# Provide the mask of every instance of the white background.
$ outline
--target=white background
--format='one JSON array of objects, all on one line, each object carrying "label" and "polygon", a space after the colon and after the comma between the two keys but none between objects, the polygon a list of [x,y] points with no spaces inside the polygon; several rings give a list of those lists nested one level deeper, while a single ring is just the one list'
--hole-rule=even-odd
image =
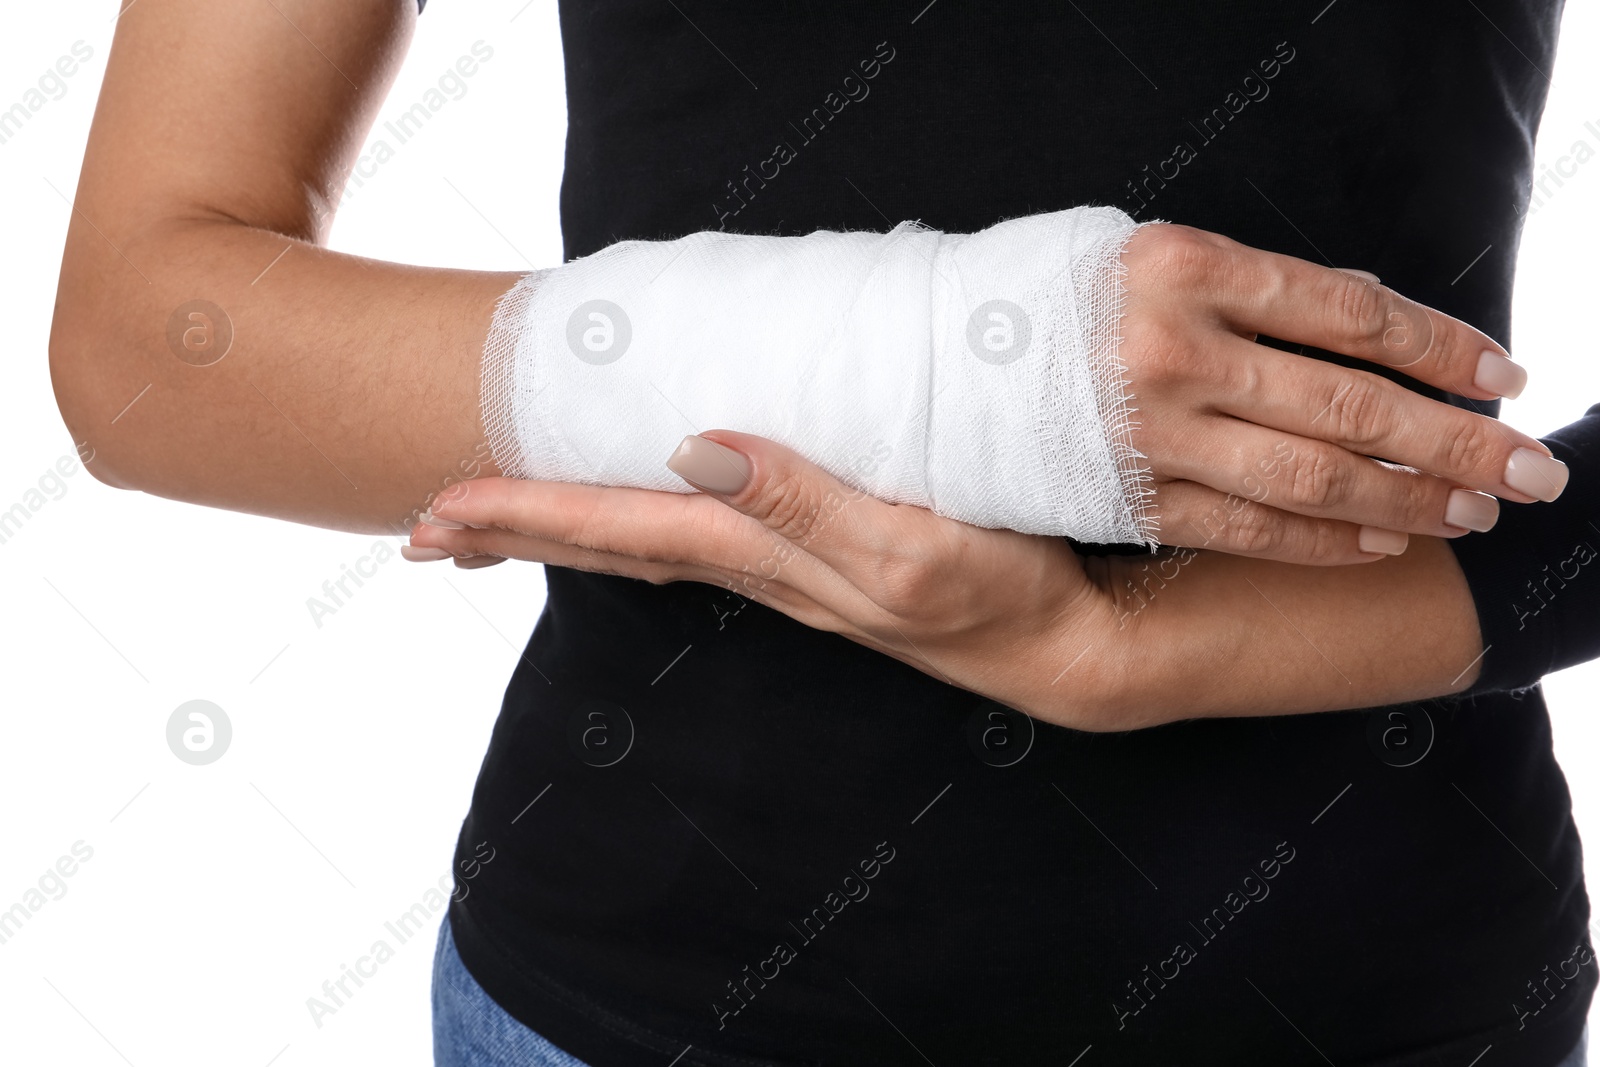
[{"label": "white background", "polygon": [[[378,540],[191,506],[102,486],[80,469],[0,550],[6,703],[0,751],[0,911],[17,902],[79,840],[94,854],[0,951],[0,1062],[100,1065],[428,1063],[431,931],[406,943],[333,1015],[314,1026],[305,1003],[379,937],[449,871],[452,845],[506,680],[544,600],[541,569],[516,562],[476,573],[390,560],[319,627],[305,604]],[[437,117],[345,200],[333,244],[377,258],[508,271],[560,262],[556,205],[564,134],[560,48],[551,0],[434,0],[381,122],[408,107],[480,39],[495,53]],[[55,410],[45,357],[59,260],[85,139],[111,37],[114,4],[57,1],[13,6],[0,47],[0,110],[13,104],[79,39],[94,55],[0,152],[0,197],[6,216],[0,263],[9,374],[1,396],[0,511],[19,501],[74,447]],[[1600,160],[1589,162],[1530,218],[1523,241],[1512,350],[1533,380],[1505,418],[1538,435],[1577,419],[1600,395],[1593,330]],[[1581,140],[1600,145],[1600,8],[1571,4],[1540,143],[1540,161],[1552,163]],[[1593,785],[1593,698],[1600,667],[1592,664],[1547,679],[1559,755],[1572,783],[1580,828],[1600,827],[1600,786]],[[232,748],[213,766],[187,766],[166,748],[165,723],[178,704],[201,697],[222,706],[234,725]]]}]

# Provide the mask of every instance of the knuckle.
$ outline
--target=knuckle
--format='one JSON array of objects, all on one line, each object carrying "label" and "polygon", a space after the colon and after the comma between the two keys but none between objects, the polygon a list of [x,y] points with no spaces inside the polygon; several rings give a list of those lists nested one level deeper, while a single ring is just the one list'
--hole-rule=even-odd
[{"label": "knuckle", "polygon": [[1456,474],[1468,472],[1497,473],[1500,465],[1496,462],[1499,457],[1502,442],[1497,430],[1485,416],[1473,416],[1450,437],[1445,458],[1449,473]]},{"label": "knuckle", "polygon": [[787,470],[776,473],[764,489],[759,499],[758,512],[763,523],[778,534],[793,541],[804,542],[815,521],[817,512],[805,480],[796,472]]},{"label": "knuckle", "polygon": [[1323,521],[1310,522],[1300,545],[1299,559],[1308,564],[1325,565],[1344,562],[1347,557],[1346,539],[1339,524]]},{"label": "knuckle", "polygon": [[1131,388],[1136,391],[1158,385],[1179,383],[1191,379],[1199,361],[1200,350],[1183,331],[1155,322],[1146,322],[1127,328],[1123,345],[1122,356]]},{"label": "knuckle", "polygon": [[1480,353],[1489,347],[1484,338],[1476,336],[1470,327],[1446,314],[1430,312],[1427,325],[1430,332],[1427,351],[1432,365],[1431,377],[1440,382],[1460,382],[1464,384],[1471,382],[1475,374]]},{"label": "knuckle", "polygon": [[1340,441],[1355,445],[1372,445],[1382,437],[1382,416],[1386,406],[1380,379],[1364,375],[1354,375],[1341,382],[1328,404],[1329,425]]},{"label": "knuckle", "polygon": [[1338,454],[1344,450],[1329,446],[1313,446],[1298,451],[1286,488],[1287,501],[1297,509],[1321,509],[1336,505],[1344,499],[1347,489],[1348,469]]},{"label": "knuckle", "polygon": [[1232,543],[1241,554],[1266,556],[1278,551],[1283,541],[1283,525],[1273,508],[1250,502],[1232,517]]},{"label": "knuckle", "polygon": [[1191,290],[1209,281],[1218,261],[1218,249],[1204,231],[1187,226],[1170,226],[1161,226],[1151,243],[1149,267],[1165,286],[1178,290]]},{"label": "knuckle", "polygon": [[934,595],[938,584],[937,568],[925,560],[900,558],[881,569],[875,581],[874,599],[882,607],[897,617],[904,618],[915,616],[926,610]]},{"label": "knuckle", "polygon": [[1379,289],[1354,276],[1341,275],[1342,280],[1335,283],[1332,295],[1333,334],[1353,347],[1377,344],[1385,334],[1387,301]]},{"label": "knuckle", "polygon": [[1447,503],[1446,498],[1450,489],[1449,483],[1418,473],[1405,473],[1407,481],[1399,498],[1399,513],[1398,524],[1390,528],[1406,531],[1425,531],[1433,529],[1442,521]]},{"label": "knuckle", "polygon": [[1222,359],[1215,361],[1213,373],[1224,396],[1239,398],[1253,409],[1263,405],[1272,388],[1272,383],[1259,363],[1252,360]]},{"label": "knuckle", "polygon": [[964,530],[940,530],[942,534],[954,534],[930,544],[924,536],[888,553],[880,554],[872,579],[872,599],[892,614],[904,620],[935,617],[956,607],[961,601],[960,590],[965,586],[952,579],[968,572],[972,545]]},{"label": "knuckle", "polygon": [[1138,231],[1136,246],[1129,249],[1127,263],[1130,271],[1139,281],[1153,283],[1165,289],[1178,290],[1191,290],[1205,286],[1210,279],[1218,263],[1220,250],[1215,240],[1203,230],[1176,224],[1153,224]]}]

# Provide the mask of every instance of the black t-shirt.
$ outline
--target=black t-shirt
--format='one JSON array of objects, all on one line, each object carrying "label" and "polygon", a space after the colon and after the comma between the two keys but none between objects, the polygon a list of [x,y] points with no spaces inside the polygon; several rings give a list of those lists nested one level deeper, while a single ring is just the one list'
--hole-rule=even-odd
[{"label": "black t-shirt", "polygon": [[[1554,1064],[1577,1040],[1596,981],[1578,836],[1537,681],[1542,673],[1600,654],[1595,568],[1600,407],[1548,440],[1574,473],[1557,504],[1506,505],[1496,530],[1452,541],[1473,589],[1488,648],[1482,681],[1462,697],[1359,712],[1184,722],[1132,733],[1086,734],[1032,721],[886,657],[704,584],[653,585],[549,567],[547,604],[508,689],[460,839],[455,934],[468,969],[509,1012],[594,1066],[987,1064]],[[1552,0],[1151,3],[833,3],[596,0],[562,3],[569,120],[561,214],[569,259],[624,239],[671,237],[709,228],[773,234],[884,228],[906,218],[966,233],[1005,218],[1094,202],[1206,228],[1258,247],[1375,272],[1396,289],[1508,340],[1512,272],[1561,6]],[[1456,404],[1497,412],[1394,374],[1395,380]]]}]

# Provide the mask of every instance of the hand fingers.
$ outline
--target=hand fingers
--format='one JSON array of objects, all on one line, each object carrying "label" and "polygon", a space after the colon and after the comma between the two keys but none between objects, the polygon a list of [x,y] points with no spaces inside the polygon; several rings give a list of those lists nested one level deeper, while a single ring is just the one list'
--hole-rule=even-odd
[{"label": "hand fingers", "polygon": [[472,550],[579,569],[621,574],[655,582],[690,580],[711,582],[792,613],[791,609],[808,611],[807,625],[825,603],[836,606],[858,596],[838,574],[818,559],[717,499],[700,495],[487,477],[467,482],[434,502],[428,518],[465,524],[470,528],[458,531],[418,525],[412,543],[443,546],[439,535],[455,536],[454,543],[482,546]]},{"label": "hand fingers", "polygon": [[1213,234],[1181,227],[1186,232],[1175,239],[1192,277],[1224,281],[1214,289],[1218,308],[1234,327],[1404,370],[1409,376],[1475,400],[1519,395],[1527,376],[1490,337],[1463,322],[1350,273],[1250,247]]},{"label": "hand fingers", "polygon": [[659,584],[680,581],[692,581],[717,586],[776,609],[813,627],[837,630],[843,625],[836,615],[790,583],[761,577],[762,568],[730,570],[704,563],[647,561],[628,555],[606,552],[499,528],[469,528],[457,530],[423,524],[417,526],[410,545],[402,549],[407,558],[422,561],[443,558],[432,554],[440,551],[454,557],[458,566],[467,561],[482,559],[498,562],[511,558],[596,573],[627,577]]},{"label": "hand fingers", "polygon": [[428,517],[485,529],[498,529],[598,552],[666,563],[698,561],[714,553],[756,555],[765,551],[769,536],[757,526],[736,521],[739,517],[718,504],[686,494],[501,478],[483,478],[465,482],[435,500]]},{"label": "hand fingers", "polygon": [[1215,409],[1245,421],[1305,437],[1329,441],[1362,455],[1377,456],[1520,502],[1555,499],[1566,483],[1566,469],[1541,442],[1492,418],[1435,401],[1380,376],[1251,344],[1225,343],[1220,350],[1229,387]]},{"label": "hand fingers", "polygon": [[667,465],[681,477],[825,563],[847,579],[857,579],[873,572],[873,563],[893,551],[901,525],[896,507],[848,486],[792,450],[764,438],[722,430],[687,436]]},{"label": "hand fingers", "polygon": [[1372,561],[1403,552],[1407,542],[1406,534],[1333,519],[1318,519],[1292,513],[1192,482],[1180,480],[1164,484],[1158,490],[1160,525],[1158,536],[1162,544],[1299,564],[1332,566]]},{"label": "hand fingers", "polygon": [[480,560],[500,562],[513,558],[529,562],[546,563],[599,573],[622,575],[658,584],[688,578],[687,568],[677,565],[617,556],[555,541],[501,530],[451,530],[420,523],[412,534],[411,544],[402,547],[402,556],[412,562],[431,562],[452,558],[457,567],[469,568],[492,564],[474,562]]},{"label": "hand fingers", "polygon": [[1185,453],[1167,466],[1173,476],[1296,514],[1418,534],[1452,538],[1468,530],[1485,531],[1498,519],[1499,504],[1493,497],[1457,487],[1448,480],[1357,455],[1329,442],[1300,437],[1222,416],[1206,420],[1198,431],[1193,430]]}]

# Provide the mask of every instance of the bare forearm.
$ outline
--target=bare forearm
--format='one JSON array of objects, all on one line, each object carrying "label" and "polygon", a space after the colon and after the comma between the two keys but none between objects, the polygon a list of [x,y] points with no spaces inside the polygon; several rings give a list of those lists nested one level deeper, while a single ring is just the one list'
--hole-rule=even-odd
[{"label": "bare forearm", "polygon": [[[483,438],[477,387],[482,345],[496,297],[511,285],[515,275],[430,269],[359,259],[260,228],[219,220],[179,220],[152,225],[117,253],[93,228],[76,219],[64,266],[51,358],[64,416],[76,440],[90,443],[108,481],[172,498],[353,531],[392,532],[449,480],[497,473]],[[221,310],[190,321],[179,311],[198,298]]]},{"label": "bare forearm", "polygon": [[[1136,582],[1137,597],[1122,582],[1120,612],[1140,650],[1141,679],[1130,679],[1130,699],[1169,708],[1162,718],[1287,714],[1371,707],[1446,695],[1468,688],[1475,680],[1482,648],[1472,596],[1454,556],[1444,539],[1412,536],[1405,553],[1376,562],[1338,567],[1299,566],[1208,552],[1174,557],[1152,582],[1147,576]],[[1125,566],[1121,577],[1135,578],[1145,562]]]},{"label": "bare forearm", "polygon": [[450,479],[497,473],[483,441],[477,388],[482,346],[496,299],[516,276],[401,266],[335,253],[322,247],[350,167],[405,53],[418,9],[415,0],[289,0],[241,5],[218,0],[141,0],[120,14],[78,186],[64,254],[50,348],[52,376],[63,417],[77,440],[95,449],[90,469],[109,483],[188,501],[354,531],[393,532]]}]

